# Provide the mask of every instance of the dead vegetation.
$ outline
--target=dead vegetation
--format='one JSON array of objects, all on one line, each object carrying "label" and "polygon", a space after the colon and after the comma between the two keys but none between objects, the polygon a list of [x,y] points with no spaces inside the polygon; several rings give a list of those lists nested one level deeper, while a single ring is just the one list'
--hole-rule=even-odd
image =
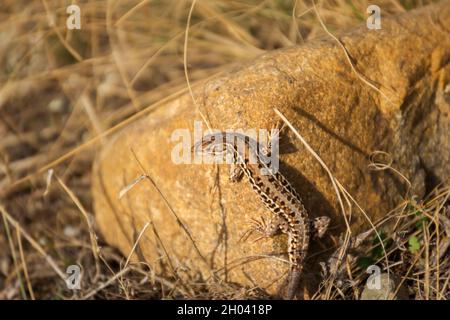
[{"label": "dead vegetation", "polygon": [[[0,299],[91,299],[225,298],[230,299],[268,297],[258,289],[241,288],[218,279],[185,279],[181,268],[173,273],[181,276],[166,277],[155,273],[151,265],[133,263],[102,241],[93,224],[90,190],[90,171],[96,148],[113,133],[144,114],[150,113],[164,101],[187,91],[186,73],[191,83],[210,77],[241,62],[249,61],[265,51],[296,45],[327,34],[317,19],[310,1],[265,0],[261,1],[185,1],[78,1],[82,14],[81,30],[66,30],[68,1],[21,1],[3,0],[0,6],[0,170]],[[418,299],[449,299],[450,264],[448,250],[450,234],[449,215],[449,187],[441,184],[423,200],[407,194],[404,201],[382,221],[375,222],[363,239],[348,232],[342,240],[342,247],[335,248],[337,264],[330,261],[325,264],[324,281],[311,298],[320,299],[358,299],[367,278],[366,265],[375,263],[401,279],[400,284],[407,288],[408,297]],[[330,33],[365,22],[368,1],[328,1],[316,1],[319,12]],[[379,2],[385,15],[400,13],[424,4],[428,1],[386,0]],[[83,265],[81,290],[68,290],[65,281],[67,265]],[[343,214],[349,214],[348,202],[353,202],[336,180],[336,189],[343,195]],[[192,10],[188,38],[186,31],[188,13]],[[386,232],[387,226],[394,227],[394,232]]]}]

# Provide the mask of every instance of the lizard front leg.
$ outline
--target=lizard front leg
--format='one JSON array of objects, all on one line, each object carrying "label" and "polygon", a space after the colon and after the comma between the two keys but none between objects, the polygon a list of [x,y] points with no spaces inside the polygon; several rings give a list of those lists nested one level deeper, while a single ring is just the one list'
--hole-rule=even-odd
[{"label": "lizard front leg", "polygon": [[258,219],[252,219],[250,229],[244,234],[246,240],[254,231],[260,235],[253,241],[255,242],[260,240],[264,238],[269,238],[284,232],[287,235],[289,227],[287,223],[283,218],[273,215],[270,218],[266,219],[263,216]]},{"label": "lizard front leg", "polygon": [[326,232],[328,228],[330,222],[330,218],[326,216],[322,216],[320,217],[314,218],[314,219],[310,221],[311,225],[311,230],[313,230],[313,236],[321,239]]},{"label": "lizard front leg", "polygon": [[[263,146],[261,152],[262,150],[263,154],[270,157],[270,156],[272,152],[272,146],[276,144],[278,145],[279,144],[280,134],[283,129],[284,129],[285,125],[285,123],[281,121],[278,121],[271,129],[270,133],[266,142]],[[279,148],[277,148],[278,153],[279,152]]]}]

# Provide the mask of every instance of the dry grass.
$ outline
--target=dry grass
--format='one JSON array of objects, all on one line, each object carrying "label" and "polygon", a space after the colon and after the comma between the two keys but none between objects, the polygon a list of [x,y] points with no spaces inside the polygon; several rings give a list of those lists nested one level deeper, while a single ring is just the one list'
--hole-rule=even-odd
[{"label": "dry grass", "polygon": [[[178,0],[155,1],[77,1],[82,11],[82,31],[70,31],[65,28],[66,8],[72,1],[45,0],[31,1],[3,0],[0,5],[0,186],[0,208],[3,219],[0,225],[0,298],[7,299],[154,299],[178,297],[199,298],[241,298],[262,297],[258,291],[246,290],[224,283],[180,283],[172,278],[155,274],[149,265],[133,263],[102,241],[92,222],[92,208],[90,190],[90,171],[96,148],[112,133],[161,105],[164,101],[188,91],[187,78],[191,84],[226,70],[235,64],[251,60],[265,51],[296,45],[327,34],[318,21],[310,1],[255,0],[235,1],[199,0],[195,2]],[[419,299],[449,299],[449,256],[442,253],[448,247],[449,227],[444,220],[448,210],[449,189],[442,185],[425,199],[419,200],[406,196],[405,202],[373,226],[380,232],[387,223],[395,222],[395,232],[381,241],[386,250],[380,256],[380,244],[372,234],[368,237],[369,245],[349,248],[350,235],[346,236],[347,249],[358,251],[359,262],[346,254],[345,267],[327,279],[312,298],[358,298],[367,275],[360,260],[379,260],[379,264],[402,277],[411,297]],[[327,1],[317,1],[317,7],[329,33],[364,23],[368,1]],[[384,15],[399,13],[427,3],[427,1],[378,0]],[[64,281],[66,267],[71,264],[84,265],[82,290],[68,290]],[[409,250],[408,243],[413,235],[420,245],[418,250]],[[52,176],[48,175],[48,169],[54,170]]]}]

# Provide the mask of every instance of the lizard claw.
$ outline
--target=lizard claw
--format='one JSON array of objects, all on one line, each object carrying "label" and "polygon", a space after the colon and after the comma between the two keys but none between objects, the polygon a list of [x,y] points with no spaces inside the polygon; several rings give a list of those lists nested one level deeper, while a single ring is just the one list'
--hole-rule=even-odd
[{"label": "lizard claw", "polygon": [[240,241],[244,239],[244,241],[245,241],[255,232],[259,234],[259,236],[251,242],[253,243],[262,240],[260,239],[271,237],[276,234],[278,230],[279,230],[277,225],[277,227],[272,226],[272,221],[271,219],[267,219],[263,217],[258,218],[260,219],[251,218],[250,225],[250,227],[244,234],[241,238]]}]

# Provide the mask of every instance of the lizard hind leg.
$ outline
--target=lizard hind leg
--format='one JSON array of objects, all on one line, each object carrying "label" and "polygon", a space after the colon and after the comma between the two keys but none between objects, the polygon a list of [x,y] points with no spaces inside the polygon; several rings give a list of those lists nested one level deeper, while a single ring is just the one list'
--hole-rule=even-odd
[{"label": "lizard hind leg", "polygon": [[286,222],[282,218],[278,217],[273,217],[266,219],[263,216],[258,219],[251,219],[251,225],[248,231],[244,235],[241,239],[243,239],[245,235],[247,240],[252,233],[256,232],[259,236],[252,242],[258,241],[264,238],[269,238],[279,234],[280,233],[288,233],[288,226]]},{"label": "lizard hind leg", "polygon": [[328,228],[330,222],[330,218],[326,216],[322,216],[314,219],[311,223],[311,228],[314,232],[314,236],[320,238],[322,238],[326,232]]},{"label": "lizard hind leg", "polygon": [[229,180],[233,183],[238,182],[242,179],[244,171],[243,170],[240,166],[234,163],[231,163],[230,166]]}]

